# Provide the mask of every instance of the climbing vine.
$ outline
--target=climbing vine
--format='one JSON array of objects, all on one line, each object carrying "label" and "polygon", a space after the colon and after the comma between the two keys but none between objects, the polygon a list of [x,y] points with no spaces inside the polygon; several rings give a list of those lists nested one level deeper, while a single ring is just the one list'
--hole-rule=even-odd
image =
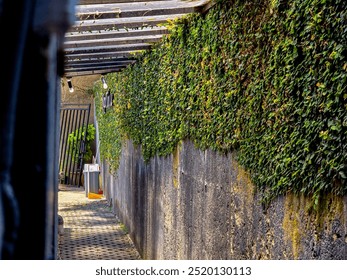
[{"label": "climbing vine", "polygon": [[[254,182],[267,200],[289,191],[299,192],[312,195],[317,204],[321,194],[328,192],[344,194],[347,190],[347,2],[343,0],[259,0],[236,0],[232,1],[219,1],[207,15],[191,15],[174,23],[170,35],[155,47],[138,58],[139,62],[120,73],[111,74],[106,77],[115,96],[115,109],[103,115],[99,114],[99,120],[103,125],[104,140],[102,144],[106,158],[115,162],[120,148],[120,137],[126,136],[141,146],[146,161],[155,155],[166,155],[172,152],[180,140],[190,138],[201,149],[211,148],[223,152],[235,151],[240,164],[248,169]],[[112,151],[114,145],[118,153]]]},{"label": "climbing vine", "polygon": [[113,173],[117,170],[119,163],[119,159],[121,152],[121,147],[122,135],[119,129],[119,119],[115,113],[112,109],[113,107],[105,109],[103,105],[103,96],[105,93],[103,87],[101,83],[96,83],[93,90],[96,96],[95,101],[95,105],[98,124],[99,139],[100,145],[99,144],[101,158],[107,160],[110,165],[110,172]]},{"label": "climbing vine", "polygon": [[[78,159],[81,142],[85,140],[84,144],[85,148],[84,152],[83,161],[84,163],[88,163],[92,161],[92,157],[93,155],[91,145],[95,138],[95,128],[93,124],[89,124],[87,127],[83,126],[70,133],[68,136],[68,140],[69,148],[68,152],[71,157],[71,158],[74,163],[78,163],[79,159],[79,157]],[[85,136],[85,130],[87,130],[86,133],[87,133]]]}]

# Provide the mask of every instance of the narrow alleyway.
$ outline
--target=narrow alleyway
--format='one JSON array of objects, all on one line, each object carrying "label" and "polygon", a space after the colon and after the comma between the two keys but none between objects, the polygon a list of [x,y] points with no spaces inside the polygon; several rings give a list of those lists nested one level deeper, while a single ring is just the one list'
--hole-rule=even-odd
[{"label": "narrow alleyway", "polygon": [[64,219],[64,234],[59,236],[58,259],[67,260],[84,260],[88,259],[93,260],[105,260],[109,259],[114,260],[129,260],[140,259],[139,255],[124,227],[112,212],[105,199],[92,200],[85,197],[85,193],[83,188],[79,188],[59,186],[58,199],[59,207],[58,212]]}]

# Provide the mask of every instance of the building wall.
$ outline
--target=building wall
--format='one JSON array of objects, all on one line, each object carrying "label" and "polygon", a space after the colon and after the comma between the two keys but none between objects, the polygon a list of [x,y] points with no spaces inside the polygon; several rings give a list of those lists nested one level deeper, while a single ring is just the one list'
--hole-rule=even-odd
[{"label": "building wall", "polygon": [[211,150],[203,151],[196,149],[190,141],[184,141],[173,155],[166,157],[155,157],[148,164],[143,161],[140,148],[133,145],[131,141],[127,141],[123,148],[120,167],[115,175],[109,174],[107,164],[102,165],[102,179],[105,193],[115,212],[127,227],[131,236],[143,257],[147,259],[347,259],[347,197],[326,197],[317,212],[312,211],[310,199],[290,194],[277,198],[265,209],[260,202],[260,196],[252,185],[246,172],[239,167],[234,158],[233,154],[221,155]]},{"label": "building wall", "polygon": [[86,104],[92,104],[91,108],[91,112],[90,116],[89,123],[94,123],[94,108],[93,104],[94,100],[92,90],[93,86],[96,81],[100,80],[100,75],[88,75],[90,76],[72,77],[71,79],[74,90],[71,94],[68,87],[66,78],[61,79],[61,103]]}]

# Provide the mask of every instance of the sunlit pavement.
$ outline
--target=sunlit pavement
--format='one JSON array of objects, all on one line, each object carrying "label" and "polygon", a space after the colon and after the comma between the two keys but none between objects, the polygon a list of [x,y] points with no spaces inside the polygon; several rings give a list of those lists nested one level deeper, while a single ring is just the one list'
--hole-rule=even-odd
[{"label": "sunlit pavement", "polygon": [[64,230],[62,235],[59,235],[58,242],[58,259],[67,260],[132,260],[141,259],[130,238],[122,225],[117,218],[112,212],[105,199],[88,199],[85,194],[84,188],[70,187],[59,185],[58,200],[59,205],[58,214],[62,216],[64,221]]}]

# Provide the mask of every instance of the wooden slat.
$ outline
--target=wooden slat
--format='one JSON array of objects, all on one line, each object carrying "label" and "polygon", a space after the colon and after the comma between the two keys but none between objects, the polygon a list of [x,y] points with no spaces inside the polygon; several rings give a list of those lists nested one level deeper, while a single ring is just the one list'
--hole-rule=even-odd
[{"label": "wooden slat", "polygon": [[85,70],[77,72],[76,71],[66,72],[64,74],[65,77],[69,77],[84,76],[89,75],[102,74],[106,74],[110,73],[119,72],[122,70],[118,68],[115,69],[110,69],[92,70]]},{"label": "wooden slat", "polygon": [[135,62],[135,60],[121,61],[117,61],[107,60],[109,61],[104,60],[106,61],[88,62],[87,61],[81,62],[82,61],[73,63],[72,62],[68,63],[65,64],[65,68],[74,68],[87,67],[106,66],[115,66],[113,67],[122,66],[126,66]]},{"label": "wooden slat", "polygon": [[158,42],[164,35],[169,33],[165,26],[166,23],[182,17],[189,13],[201,12],[205,12],[214,5],[208,0],[81,0],[76,7],[78,20],[72,28],[66,33],[64,45],[65,53],[65,67],[66,75],[73,76],[80,76],[98,74],[102,74],[121,71],[124,67],[135,62],[136,54],[151,48],[152,44]]},{"label": "wooden slat", "polygon": [[95,53],[101,52],[103,53],[118,52],[123,51],[129,52],[139,50],[146,50],[148,49],[152,46],[148,44],[133,44],[135,45],[113,46],[108,46],[96,47],[74,48],[70,48],[65,50],[65,54],[76,54]]},{"label": "wooden slat", "polygon": [[164,27],[156,27],[152,28],[145,28],[141,30],[128,30],[123,29],[118,31],[102,31],[87,32],[82,34],[74,32],[67,33],[65,37],[65,42],[83,40],[97,40],[108,39],[125,38],[129,37],[138,38],[149,36],[162,35],[168,34],[170,32]]},{"label": "wooden slat", "polygon": [[121,18],[143,17],[146,16],[160,16],[164,15],[183,14],[195,13],[199,9],[196,7],[180,7],[178,8],[160,8],[154,9],[132,10],[127,11],[119,10],[109,10],[104,12],[100,11],[83,12],[77,13],[77,17],[79,21],[88,20],[110,19]]},{"label": "wooden slat", "polygon": [[129,63],[137,61],[133,58],[122,58],[108,57],[106,58],[102,57],[98,58],[92,57],[88,57],[90,58],[86,58],[82,59],[81,58],[77,59],[71,59],[65,58],[64,63],[66,64],[70,63],[75,64],[94,63],[98,63],[109,62],[109,61],[122,63],[125,62],[129,62]]},{"label": "wooden slat", "polygon": [[68,72],[79,72],[84,71],[99,70],[112,69],[116,69],[120,70],[126,67],[126,65],[116,66],[109,65],[111,66],[105,65],[97,65],[99,66],[85,67],[79,67],[65,68],[65,71]]},{"label": "wooden slat", "polygon": [[153,27],[160,24],[164,24],[174,20],[180,18],[185,15],[178,14],[176,15],[163,16],[147,17],[139,17],[126,19],[120,18],[112,20],[97,20],[77,21],[75,25],[71,28],[70,28],[69,32],[89,32],[97,30],[103,30],[107,31],[107,30],[132,29],[139,29],[147,27]]},{"label": "wooden slat", "polygon": [[151,36],[131,38],[132,37],[125,38],[107,39],[91,40],[77,41],[73,41],[65,42],[64,47],[65,49],[74,48],[88,47],[107,46],[125,45],[134,44],[140,44],[147,43],[151,44],[159,41],[162,37],[161,35],[157,35],[155,36]]},{"label": "wooden slat", "polygon": [[198,11],[204,5],[210,1],[208,0],[183,1],[175,0],[169,1],[158,1],[136,2],[138,3],[131,2],[103,5],[105,4],[87,5],[77,6],[76,11],[77,17],[81,20],[94,19],[117,18],[121,17],[126,18],[133,17],[152,16],[159,15],[182,14],[193,13]]},{"label": "wooden slat", "polygon": [[140,50],[131,52],[126,51],[122,51],[106,52],[108,53],[102,52],[87,53],[77,54],[66,54],[65,57],[68,60],[75,60],[93,58],[111,59],[115,59],[134,58],[135,54],[137,53],[141,53],[142,51],[143,50]]},{"label": "wooden slat", "polygon": [[80,0],[78,4],[81,5],[101,4],[111,4],[124,3],[128,3],[145,2],[164,1],[172,1],[170,0]]}]

